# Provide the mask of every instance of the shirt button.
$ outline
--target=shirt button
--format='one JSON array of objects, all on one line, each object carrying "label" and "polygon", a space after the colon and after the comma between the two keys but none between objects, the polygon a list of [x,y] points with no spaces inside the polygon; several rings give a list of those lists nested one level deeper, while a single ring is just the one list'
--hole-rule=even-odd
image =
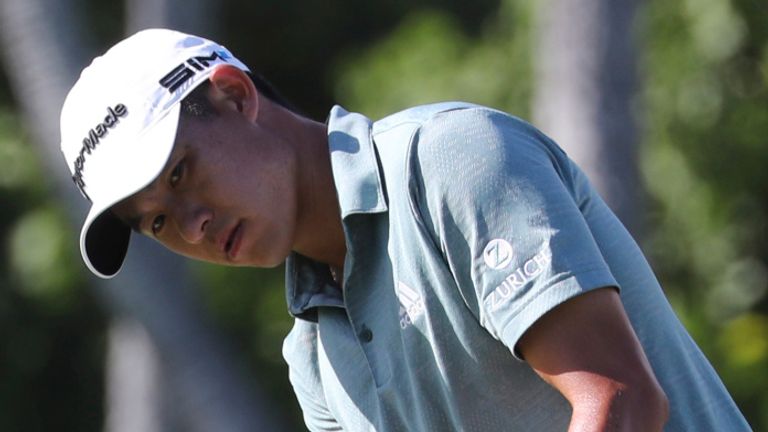
[{"label": "shirt button", "polygon": [[367,343],[372,341],[373,335],[372,331],[366,326],[363,326],[360,332],[359,333],[359,337],[363,342]]}]

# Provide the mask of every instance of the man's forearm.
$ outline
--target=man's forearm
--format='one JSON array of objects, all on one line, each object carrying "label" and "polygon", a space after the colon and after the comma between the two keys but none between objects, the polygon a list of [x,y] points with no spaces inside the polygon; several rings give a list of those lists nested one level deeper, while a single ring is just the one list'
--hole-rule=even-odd
[{"label": "man's forearm", "polygon": [[655,431],[661,431],[668,418],[669,412],[668,402],[666,396],[660,388],[656,386],[644,390],[634,389],[616,385],[588,394],[581,395],[577,400],[572,401],[573,412],[568,432],[587,432],[640,431],[644,432]]}]

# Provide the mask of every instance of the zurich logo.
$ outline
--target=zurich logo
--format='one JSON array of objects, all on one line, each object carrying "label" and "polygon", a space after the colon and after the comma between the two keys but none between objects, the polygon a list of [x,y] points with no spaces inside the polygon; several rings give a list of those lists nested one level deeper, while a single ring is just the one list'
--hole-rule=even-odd
[{"label": "zurich logo", "polygon": [[486,264],[491,268],[497,270],[505,268],[511,263],[513,256],[512,246],[506,240],[500,239],[494,239],[488,243],[483,252],[483,257]]}]

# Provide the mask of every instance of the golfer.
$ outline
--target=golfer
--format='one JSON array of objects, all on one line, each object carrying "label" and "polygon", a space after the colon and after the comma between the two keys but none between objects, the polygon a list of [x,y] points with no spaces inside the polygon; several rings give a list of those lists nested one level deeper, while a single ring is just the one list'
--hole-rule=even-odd
[{"label": "golfer", "polygon": [[162,29],[141,31],[114,46],[85,69],[68,96],[61,114],[62,149],[76,185],[91,205],[79,241],[84,261],[94,274],[108,279],[120,271],[132,230],[153,238],[171,250],[191,258],[232,266],[272,267],[285,263],[287,307],[296,322],[282,348],[307,427],[314,431],[746,431],[749,427],[715,372],[676,317],[638,246],[590,185],[583,173],[554,142],[526,122],[494,109],[460,102],[414,107],[376,122],[335,105],[323,124],[291,111],[270,87],[223,46],[203,38]]}]

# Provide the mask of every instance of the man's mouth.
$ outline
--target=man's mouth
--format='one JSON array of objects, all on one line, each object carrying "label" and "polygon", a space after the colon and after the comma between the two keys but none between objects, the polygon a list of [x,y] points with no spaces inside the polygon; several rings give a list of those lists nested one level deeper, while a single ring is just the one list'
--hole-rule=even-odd
[{"label": "man's mouth", "polygon": [[239,250],[242,233],[242,223],[238,223],[232,230],[229,235],[225,244],[224,251],[228,257],[228,258],[233,259],[236,257]]}]

